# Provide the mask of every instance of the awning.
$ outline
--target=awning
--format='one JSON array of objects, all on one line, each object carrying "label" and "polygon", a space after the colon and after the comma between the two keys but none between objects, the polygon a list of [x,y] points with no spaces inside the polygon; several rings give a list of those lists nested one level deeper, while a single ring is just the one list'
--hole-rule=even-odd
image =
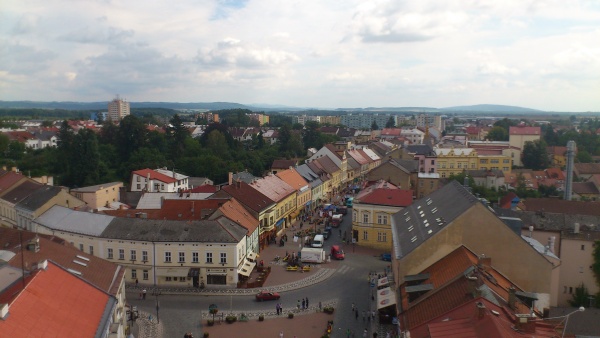
[{"label": "awning", "polygon": [[378,280],[378,285],[377,283],[378,288],[384,287],[388,285],[389,284],[389,280],[388,277],[383,277]]},{"label": "awning", "polygon": [[182,277],[187,277],[190,269],[187,267],[173,267],[169,268],[156,268],[156,275],[159,276]]},{"label": "awning", "polygon": [[244,276],[248,277],[256,264],[255,262],[245,261],[245,263],[238,269],[238,273]]},{"label": "awning", "polygon": [[247,255],[247,259],[251,261],[255,261],[257,257],[257,254],[255,252],[251,252]]},{"label": "awning", "polygon": [[275,227],[281,227],[281,226],[283,223],[284,219],[283,218],[279,220],[278,220],[275,225],[277,226]]},{"label": "awning", "polygon": [[300,211],[301,210],[297,210],[293,212],[290,215],[291,218],[295,218],[299,215]]},{"label": "awning", "polygon": [[377,308],[378,310],[386,307],[391,306],[396,304],[396,296],[394,291],[393,291],[388,287],[382,289],[377,291]]}]

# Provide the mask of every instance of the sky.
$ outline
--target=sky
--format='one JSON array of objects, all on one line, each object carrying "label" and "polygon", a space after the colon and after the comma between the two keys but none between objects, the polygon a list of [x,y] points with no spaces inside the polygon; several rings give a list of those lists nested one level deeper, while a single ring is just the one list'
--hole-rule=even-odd
[{"label": "sky", "polygon": [[317,108],[416,107],[444,107],[479,104],[503,104],[550,111],[600,111],[600,0],[377,0],[249,0],[245,1],[177,0],[2,0],[0,7],[0,100],[63,101],[109,101],[118,94],[130,101],[205,102],[229,102]]}]

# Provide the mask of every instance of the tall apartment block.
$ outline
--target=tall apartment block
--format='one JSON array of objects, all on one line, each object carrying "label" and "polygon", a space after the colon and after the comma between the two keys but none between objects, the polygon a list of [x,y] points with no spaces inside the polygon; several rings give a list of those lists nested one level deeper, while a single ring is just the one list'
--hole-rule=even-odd
[{"label": "tall apartment block", "polygon": [[121,120],[126,116],[130,115],[130,104],[126,100],[121,98],[117,95],[112,101],[108,103],[108,112],[107,119],[113,122],[117,122]]}]

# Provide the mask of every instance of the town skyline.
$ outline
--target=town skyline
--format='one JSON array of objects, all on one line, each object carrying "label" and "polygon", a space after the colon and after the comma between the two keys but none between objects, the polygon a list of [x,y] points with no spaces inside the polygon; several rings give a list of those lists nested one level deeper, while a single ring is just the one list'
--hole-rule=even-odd
[{"label": "town skyline", "polygon": [[4,46],[0,59],[0,100],[69,101],[89,101],[108,100],[118,92],[131,101],[218,102],[265,103],[298,107],[447,107],[488,103],[499,103],[546,111],[600,111],[599,83],[600,53],[594,42],[599,40],[600,7],[587,1],[556,2],[517,1],[483,5],[474,3],[425,1],[416,3],[379,1],[332,3],[273,3],[262,1],[218,1],[196,4],[184,0],[176,6],[166,3],[90,1],[74,3],[58,0],[51,3],[33,0],[7,3],[2,10],[3,24],[0,34]]}]

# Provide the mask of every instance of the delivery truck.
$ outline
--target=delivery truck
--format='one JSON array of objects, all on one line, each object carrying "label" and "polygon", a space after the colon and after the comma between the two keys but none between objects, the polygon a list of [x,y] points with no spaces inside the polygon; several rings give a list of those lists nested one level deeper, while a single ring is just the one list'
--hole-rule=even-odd
[{"label": "delivery truck", "polygon": [[323,263],[326,259],[325,251],[321,248],[310,248],[306,247],[301,250],[300,254],[300,258],[301,262],[306,263]]},{"label": "delivery truck", "polygon": [[334,214],[331,218],[331,223],[333,227],[339,227],[342,221],[343,215],[341,214]]}]

